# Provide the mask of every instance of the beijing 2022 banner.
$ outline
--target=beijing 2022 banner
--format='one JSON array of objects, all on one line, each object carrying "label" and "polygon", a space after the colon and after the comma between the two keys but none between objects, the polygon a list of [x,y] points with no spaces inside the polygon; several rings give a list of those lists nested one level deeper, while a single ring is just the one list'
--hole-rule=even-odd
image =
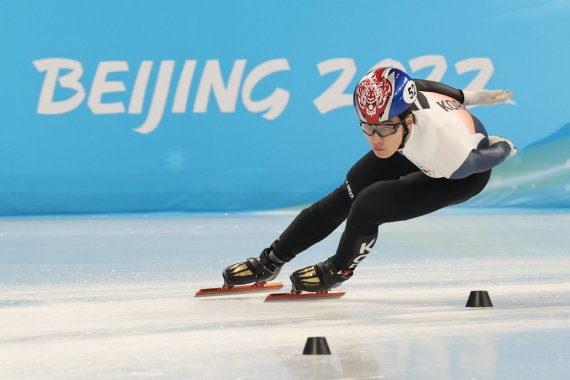
[{"label": "beijing 2022 banner", "polygon": [[570,54],[566,48],[570,34],[570,0],[453,1],[332,1],[286,2],[273,0],[133,1],[10,0],[1,2],[0,17],[2,56],[0,63],[0,215],[181,211],[214,212],[274,209],[312,202],[338,186],[353,163],[369,150],[352,109],[352,92],[357,80],[377,63],[401,68],[413,77],[441,81],[458,88],[512,89],[514,96],[508,104],[470,109],[492,134],[507,137],[519,147],[519,154],[496,169],[486,190],[466,205],[473,207],[570,207],[570,112],[568,90],[570,83]]}]

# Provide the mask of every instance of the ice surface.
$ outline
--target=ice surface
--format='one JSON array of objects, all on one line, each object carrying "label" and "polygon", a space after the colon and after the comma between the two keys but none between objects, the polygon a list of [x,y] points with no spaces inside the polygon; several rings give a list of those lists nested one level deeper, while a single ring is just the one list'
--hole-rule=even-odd
[{"label": "ice surface", "polygon": [[[212,216],[107,217],[0,219],[0,379],[114,379],[118,378],[219,379],[547,379],[566,380],[570,366],[570,213],[481,213],[446,212],[380,227],[380,241],[343,288],[348,294],[342,299],[301,302],[264,303],[262,293],[208,298],[193,298],[197,288],[221,286],[221,270],[231,263],[256,255],[288,225],[294,214]],[[329,257],[335,250],[342,228],[286,266],[278,279],[288,284],[289,272]],[[302,356],[306,338],[325,335],[332,352],[330,356]],[[488,290],[495,307],[474,309],[464,307],[471,290]]]}]

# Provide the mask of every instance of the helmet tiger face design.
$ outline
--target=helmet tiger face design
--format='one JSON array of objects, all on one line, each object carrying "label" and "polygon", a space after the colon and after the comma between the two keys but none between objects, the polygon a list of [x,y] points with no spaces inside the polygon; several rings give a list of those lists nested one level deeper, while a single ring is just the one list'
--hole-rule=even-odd
[{"label": "helmet tiger face design", "polygon": [[353,104],[356,112],[361,122],[373,124],[377,124],[398,116],[412,106],[417,97],[417,92],[414,81],[404,72],[396,68],[384,67],[380,67],[369,71],[358,83],[355,89],[353,97]]}]

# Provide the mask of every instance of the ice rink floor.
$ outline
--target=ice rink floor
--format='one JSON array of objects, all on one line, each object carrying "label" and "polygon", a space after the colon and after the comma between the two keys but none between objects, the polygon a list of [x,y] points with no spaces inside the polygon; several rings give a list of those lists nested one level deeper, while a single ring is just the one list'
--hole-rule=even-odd
[{"label": "ice rink floor", "polygon": [[[0,219],[0,379],[360,379],[431,379],[563,380],[570,379],[570,213],[480,212],[454,210],[380,227],[380,241],[342,289],[348,292],[344,298],[333,300],[263,303],[263,293],[210,298],[193,298],[197,288],[220,286],[222,269],[232,263],[256,255],[284,229],[295,215],[289,212],[254,215],[48,218]],[[285,267],[278,279],[289,285],[288,276],[295,269],[323,260],[335,251],[341,228]],[[301,355],[306,339],[313,336],[326,336],[332,355],[313,356]],[[488,290],[494,308],[465,308],[470,290]]]}]

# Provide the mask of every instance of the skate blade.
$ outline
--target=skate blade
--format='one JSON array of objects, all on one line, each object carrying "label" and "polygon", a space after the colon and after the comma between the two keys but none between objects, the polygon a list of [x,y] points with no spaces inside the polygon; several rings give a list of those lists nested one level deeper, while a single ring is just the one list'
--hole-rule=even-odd
[{"label": "skate blade", "polygon": [[267,283],[263,284],[259,284],[228,287],[226,287],[200,289],[196,292],[195,297],[211,296],[232,294],[237,293],[260,292],[264,291],[277,289],[281,289],[284,285],[283,283]]},{"label": "skate blade", "polygon": [[309,300],[339,298],[347,294],[343,291],[327,291],[325,292],[319,292],[315,293],[307,292],[302,292],[298,293],[294,292],[284,293],[274,293],[267,295],[265,301],[280,301],[303,300]]}]

